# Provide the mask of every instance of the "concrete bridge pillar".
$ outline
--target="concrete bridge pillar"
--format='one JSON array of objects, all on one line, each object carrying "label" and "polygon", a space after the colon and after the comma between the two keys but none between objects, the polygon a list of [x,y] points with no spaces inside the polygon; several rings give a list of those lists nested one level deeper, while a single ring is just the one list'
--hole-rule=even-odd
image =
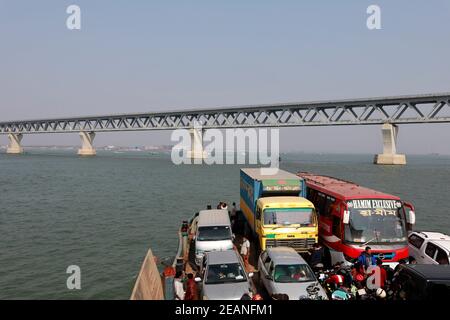
[{"label": "concrete bridge pillar", "polygon": [[93,141],[95,137],[95,132],[87,132],[83,131],[79,133],[82,141],[82,145],[81,149],[78,150],[78,155],[85,156],[92,156],[96,155],[96,151],[94,147],[93,146]]},{"label": "concrete bridge pillar", "polygon": [[20,133],[16,134],[17,133],[9,133],[8,136],[9,140],[9,144],[6,152],[9,154],[22,154],[23,152],[23,148],[21,145],[21,141],[23,137],[24,136]]},{"label": "concrete bridge pillar", "polygon": [[390,165],[406,165],[406,159],[405,155],[396,153],[396,144],[398,132],[398,127],[389,123],[385,123],[382,127],[383,149],[383,153],[375,156],[374,162],[375,164]]},{"label": "concrete bridge pillar", "polygon": [[191,130],[190,128],[191,142],[191,150],[188,151],[188,158],[193,159],[203,159],[207,158],[207,154],[206,153],[203,149],[203,130],[199,128],[192,128]]}]

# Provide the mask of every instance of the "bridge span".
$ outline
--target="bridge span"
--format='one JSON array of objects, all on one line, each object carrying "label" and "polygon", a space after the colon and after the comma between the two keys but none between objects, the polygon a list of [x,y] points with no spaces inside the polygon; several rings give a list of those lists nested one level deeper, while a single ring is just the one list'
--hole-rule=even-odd
[{"label": "bridge span", "polygon": [[307,126],[370,125],[382,125],[383,147],[383,154],[375,156],[375,163],[382,164],[403,164],[407,162],[405,156],[396,153],[396,143],[399,124],[440,123],[450,123],[450,93],[439,94],[430,94],[346,100],[304,102],[294,103],[251,105],[245,106],[142,113],[117,114],[94,116],[0,122],[0,134],[7,134],[9,138],[7,153],[14,154],[19,154],[23,152],[21,141],[24,134],[53,133],[79,133],[82,140],[82,147],[77,153],[81,155],[95,155],[93,144],[96,132],[131,131],[156,130],[191,129],[193,140],[198,141],[199,133],[194,130],[194,124],[201,124],[203,129],[282,127]]}]

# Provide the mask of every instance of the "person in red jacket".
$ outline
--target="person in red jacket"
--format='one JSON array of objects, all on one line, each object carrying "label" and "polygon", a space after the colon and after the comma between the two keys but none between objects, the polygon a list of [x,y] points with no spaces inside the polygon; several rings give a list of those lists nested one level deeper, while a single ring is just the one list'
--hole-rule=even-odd
[{"label": "person in red jacket", "polygon": [[377,267],[379,267],[380,277],[380,287],[384,289],[386,284],[387,277],[387,273],[385,268],[382,267],[382,260],[378,258],[377,257],[376,265],[377,263]]},{"label": "person in red jacket", "polygon": [[192,273],[189,273],[188,275],[188,279],[186,285],[186,290],[184,300],[199,300],[198,293],[198,289],[197,284],[194,279],[194,277]]},{"label": "person in red jacket", "polygon": [[377,273],[379,277],[379,282],[380,288],[384,289],[386,285],[387,276],[387,272],[385,268],[383,268],[381,259],[377,258],[376,261],[376,266],[377,270],[373,270],[370,274],[368,274],[367,282],[370,279],[372,285],[375,285],[376,283],[376,279],[371,277],[376,273]]}]

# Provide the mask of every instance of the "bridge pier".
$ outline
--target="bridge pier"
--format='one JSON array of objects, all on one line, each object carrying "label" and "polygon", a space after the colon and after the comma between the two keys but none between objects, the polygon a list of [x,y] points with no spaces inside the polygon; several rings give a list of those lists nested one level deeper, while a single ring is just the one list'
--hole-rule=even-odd
[{"label": "bridge pier", "polygon": [[190,128],[191,144],[191,150],[188,151],[187,156],[188,158],[193,159],[203,159],[207,158],[207,154],[206,153],[203,149],[203,130],[199,128],[192,128],[191,130]]},{"label": "bridge pier", "polygon": [[78,155],[83,156],[94,156],[96,155],[96,151],[94,147],[93,146],[93,141],[95,137],[95,132],[87,132],[83,131],[81,132],[80,133],[80,137],[82,141],[82,146],[78,151]]},{"label": "bridge pier", "polygon": [[383,153],[375,156],[374,161],[375,164],[386,165],[406,165],[406,159],[405,155],[396,153],[396,144],[398,132],[398,127],[389,123],[385,123],[382,127],[383,147]]},{"label": "bridge pier", "polygon": [[8,145],[6,153],[9,154],[22,154],[23,152],[23,148],[21,145],[21,141],[23,137],[23,136],[21,133],[17,134],[13,133],[9,133],[8,135],[9,141],[9,145]]}]

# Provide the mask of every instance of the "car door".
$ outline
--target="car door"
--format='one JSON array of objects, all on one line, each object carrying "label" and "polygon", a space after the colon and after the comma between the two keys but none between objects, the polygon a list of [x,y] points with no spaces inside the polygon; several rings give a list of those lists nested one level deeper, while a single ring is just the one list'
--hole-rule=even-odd
[{"label": "car door", "polygon": [[264,273],[263,265],[265,260],[267,257],[267,251],[262,251],[258,259],[258,270],[260,271],[259,273],[261,280],[264,275],[263,273]]},{"label": "car door", "polygon": [[271,263],[271,259],[269,255],[267,253],[264,260],[262,260],[260,271],[260,276],[263,286],[267,289],[265,290],[269,291],[271,286],[270,283],[270,279],[268,279],[269,275],[269,268]]},{"label": "car door", "polygon": [[200,289],[202,300],[204,295],[204,290],[205,284],[207,277],[207,271],[208,267],[207,260],[207,255],[204,256],[200,269],[200,272],[202,280],[200,284],[198,284],[202,287]]},{"label": "car door", "polygon": [[428,264],[438,264],[435,259],[436,258],[437,250],[437,246],[430,242],[428,242],[425,247],[424,254],[421,255],[425,258],[423,258],[423,263]]},{"label": "car door", "polygon": [[419,235],[415,233],[414,233],[409,236],[408,240],[409,244],[409,255],[415,258],[418,263],[423,263],[423,259],[424,259],[421,249],[425,241],[426,240]]},{"label": "car door", "polygon": [[270,261],[270,262],[267,268],[268,270],[269,279],[267,279],[268,286],[266,287],[269,294],[270,295],[271,295],[275,292],[274,279],[274,267],[275,265],[273,261]]}]

